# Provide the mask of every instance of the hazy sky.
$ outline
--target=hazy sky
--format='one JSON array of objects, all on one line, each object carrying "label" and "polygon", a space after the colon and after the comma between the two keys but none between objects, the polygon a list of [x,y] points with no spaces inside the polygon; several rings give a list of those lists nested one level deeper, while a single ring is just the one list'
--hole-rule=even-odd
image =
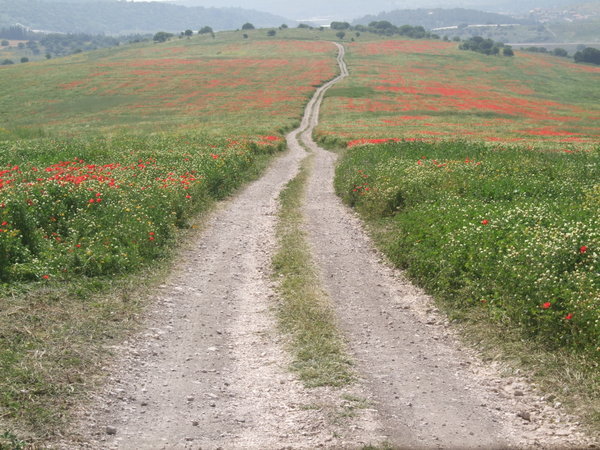
[{"label": "hazy sky", "polygon": [[524,12],[535,7],[543,7],[562,6],[578,2],[575,0],[299,0],[295,1],[285,0],[170,0],[176,3],[185,4],[189,6],[217,6],[221,7],[234,6],[265,11],[296,20],[311,18],[317,16],[326,16],[338,19],[350,19],[369,14],[374,14],[395,9],[406,9],[444,7],[463,7],[495,12],[515,13]]}]

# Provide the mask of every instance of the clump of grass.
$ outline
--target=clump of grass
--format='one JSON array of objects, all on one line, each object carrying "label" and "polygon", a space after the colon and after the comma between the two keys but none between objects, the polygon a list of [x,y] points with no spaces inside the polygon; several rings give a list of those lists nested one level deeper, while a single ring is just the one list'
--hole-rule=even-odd
[{"label": "clump of grass", "polygon": [[302,226],[303,218],[301,209],[308,172],[306,163],[297,177],[290,182],[280,196],[281,206],[277,233],[279,241],[279,249],[273,260],[275,275],[279,281],[279,292],[282,300],[278,307],[278,316],[281,329],[290,336],[290,346],[294,360],[292,369],[299,374],[301,380],[309,387],[324,386],[339,386],[349,383],[353,378],[350,359],[345,352],[344,343],[336,327],[334,316],[325,293],[321,289]]},{"label": "clump of grass", "polygon": [[25,285],[14,286],[2,299],[0,314],[0,416],[0,441],[0,448],[20,448],[14,443],[25,442],[31,446],[67,432],[73,406],[82,399],[88,389],[101,379],[102,368],[112,345],[118,344],[123,337],[137,327],[141,313],[148,297],[146,291],[164,278],[168,264],[157,264],[144,275],[145,283],[139,283],[138,274],[108,279],[81,279],[76,282],[64,283],[52,281],[43,286]]}]

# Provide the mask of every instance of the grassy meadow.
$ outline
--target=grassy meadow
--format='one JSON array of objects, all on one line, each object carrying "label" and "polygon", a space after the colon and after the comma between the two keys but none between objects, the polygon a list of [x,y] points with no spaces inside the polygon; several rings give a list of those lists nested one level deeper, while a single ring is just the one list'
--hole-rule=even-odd
[{"label": "grassy meadow", "polygon": [[347,60],[352,76],[328,91],[322,111],[322,119],[316,133],[321,141],[351,146],[368,142],[378,142],[383,139],[415,139],[433,141],[461,139],[473,141],[516,143],[535,145],[563,146],[598,143],[600,136],[600,109],[598,101],[600,97],[600,67],[576,64],[564,58],[519,52],[513,57],[496,57],[458,50],[455,42],[415,40],[390,40],[374,42],[355,42],[347,45]]},{"label": "grassy meadow", "polygon": [[99,371],[106,354],[106,346],[136,326],[136,317],[144,307],[145,289],[158,282],[168,269],[171,250],[197,220],[197,214],[259,174],[284,144],[283,133],[298,124],[315,87],[337,75],[336,48],[332,43],[300,39],[284,40],[268,37],[265,30],[255,30],[245,38],[237,32],[174,40],[162,44],[141,43],[45,61],[0,67],[0,448],[17,444],[22,437],[31,442],[46,439],[68,425],[70,407]]},{"label": "grassy meadow", "polygon": [[[0,67],[0,447],[42,442],[67,430],[72,407],[101,371],[107,348],[136,326],[147,288],[158,282],[168,269],[171,250],[203,211],[260,173],[276,153],[284,148],[283,133],[297,125],[314,88],[338,74],[334,30],[285,29],[270,38],[265,30],[220,33],[158,44],[146,42],[38,62]],[[350,77],[327,92],[316,137],[331,148],[343,149],[336,179],[337,193],[364,217],[385,254],[439,300],[453,318],[487,329],[489,334],[520,343],[519,358],[538,358],[538,350],[557,358],[551,365],[540,355],[536,370],[550,380],[550,390],[566,388],[565,403],[597,398],[600,325],[600,177],[599,168],[600,69],[545,55],[516,52],[514,58],[494,57],[458,50],[452,42],[384,38],[366,33],[348,33],[345,39]],[[583,413],[600,424],[600,404],[587,400],[592,406]],[[491,336],[484,345],[501,352]]]},{"label": "grassy meadow", "polygon": [[458,50],[455,42],[396,40],[380,42],[358,42],[348,45],[350,77],[327,92],[316,137],[327,146],[345,149],[336,176],[336,192],[364,218],[377,242],[391,261],[432,294],[452,319],[469,326],[467,335],[491,357],[524,364],[537,382],[556,394],[598,429],[600,404],[597,400],[600,387],[600,187],[600,67],[574,64],[562,58],[517,52],[513,58],[488,56]]}]

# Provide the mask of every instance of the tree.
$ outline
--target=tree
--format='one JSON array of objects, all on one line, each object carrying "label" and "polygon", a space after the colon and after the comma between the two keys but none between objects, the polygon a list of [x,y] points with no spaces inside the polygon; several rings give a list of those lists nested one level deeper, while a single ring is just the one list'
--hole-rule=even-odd
[{"label": "tree", "polygon": [[198,34],[212,34],[214,33],[213,29],[209,26],[203,26],[198,32]]},{"label": "tree", "polygon": [[510,57],[514,56],[514,52],[512,48],[509,46],[505,46],[503,49],[503,56],[507,56]]},{"label": "tree", "polygon": [[244,33],[243,36],[244,39],[248,39],[249,35],[248,37],[248,34]]},{"label": "tree", "polygon": [[9,41],[7,40],[2,40],[0,44],[2,46],[9,46]]},{"label": "tree", "polygon": [[187,29],[186,31],[185,29],[184,35],[188,37],[191,37],[193,35],[193,31],[191,29]]},{"label": "tree", "polygon": [[11,65],[15,63],[12,60],[8,59],[4,59],[1,64],[2,65]]},{"label": "tree", "polygon": [[330,27],[331,29],[336,30],[346,30],[350,28],[350,24],[347,22],[343,22],[333,21],[335,22],[331,22]]},{"label": "tree", "polygon": [[242,30],[254,30],[255,28],[253,24],[248,22],[242,26]]},{"label": "tree", "polygon": [[269,30],[267,33],[267,35],[271,37],[276,35],[276,31],[272,29],[273,30]]},{"label": "tree", "polygon": [[29,62],[29,58],[27,57],[22,57],[20,60],[21,63],[25,63]]},{"label": "tree", "polygon": [[284,23],[285,24],[283,24],[278,28],[283,29],[288,29],[288,25]]},{"label": "tree", "polygon": [[174,36],[172,33],[170,33],[161,31],[159,32],[158,32],[154,35],[153,40],[156,42],[164,42],[168,40],[170,38]]},{"label": "tree", "polygon": [[336,35],[338,38],[343,40],[346,34],[345,32],[341,31],[340,31],[336,33]]},{"label": "tree", "polygon": [[563,57],[568,57],[568,51],[562,48],[556,48],[553,50],[553,54],[556,56]]},{"label": "tree", "polygon": [[575,62],[580,63],[580,62],[589,63],[600,65],[600,50],[591,47],[587,47],[582,50],[575,53],[574,58]]}]

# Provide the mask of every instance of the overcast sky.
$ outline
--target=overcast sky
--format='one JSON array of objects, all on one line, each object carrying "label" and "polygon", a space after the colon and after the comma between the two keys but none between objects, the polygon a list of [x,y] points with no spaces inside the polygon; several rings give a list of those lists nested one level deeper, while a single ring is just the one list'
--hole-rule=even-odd
[{"label": "overcast sky", "polygon": [[342,20],[348,20],[368,14],[374,14],[395,9],[408,9],[442,7],[448,8],[459,7],[478,9],[486,11],[509,13],[521,13],[535,7],[543,7],[562,6],[578,2],[574,0],[415,0],[301,0],[297,1],[283,0],[162,0],[189,6],[240,7],[259,10],[283,16],[290,19],[297,20],[307,19],[322,16]]},{"label": "overcast sky", "polygon": [[[285,0],[153,0],[182,4],[187,6],[222,7],[239,7],[268,12],[294,20],[311,19],[317,17],[324,17],[335,20],[349,20],[369,14],[374,14],[395,9],[436,8],[455,8],[459,7],[477,9],[485,11],[513,14],[523,13],[535,7],[555,7],[578,3],[578,0],[299,0],[295,1]],[[149,1],[147,0],[131,0],[135,1]]]}]

